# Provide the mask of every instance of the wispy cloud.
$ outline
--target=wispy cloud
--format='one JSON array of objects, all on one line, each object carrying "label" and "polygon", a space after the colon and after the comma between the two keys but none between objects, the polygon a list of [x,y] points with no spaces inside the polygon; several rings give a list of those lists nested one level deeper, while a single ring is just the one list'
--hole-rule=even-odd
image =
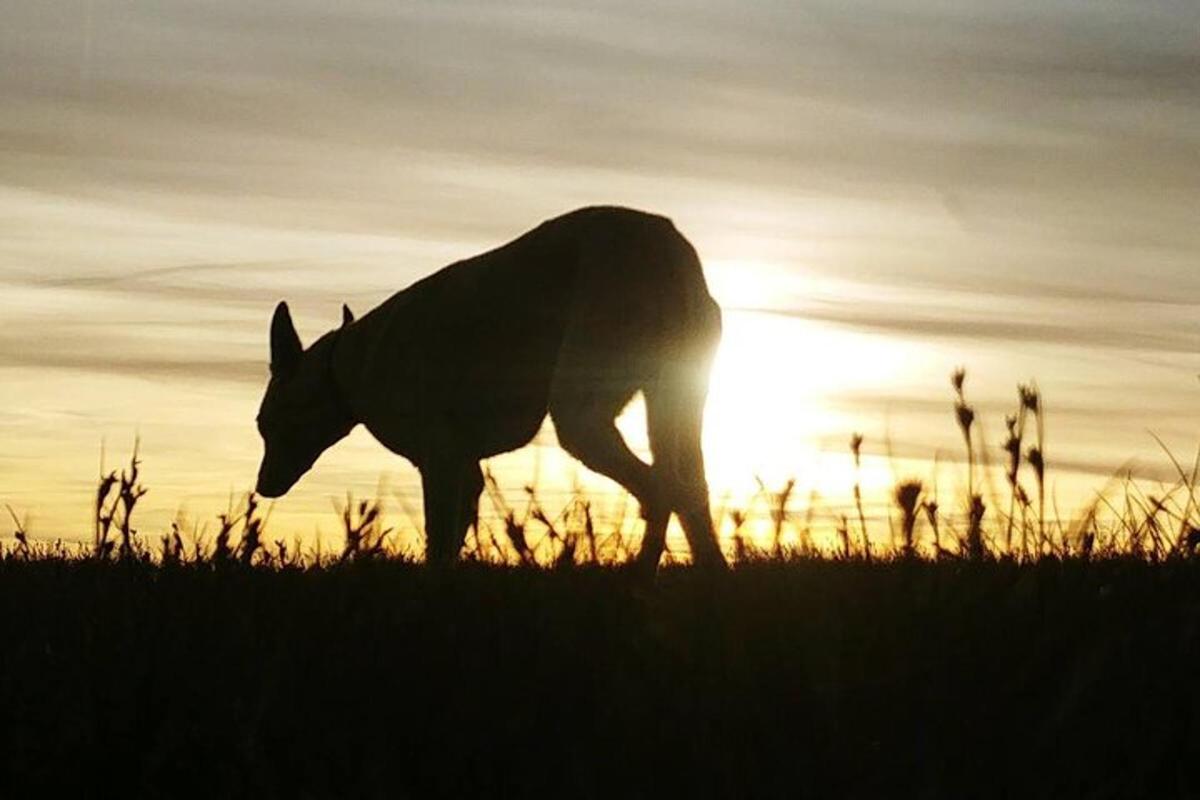
[{"label": "wispy cloud", "polygon": [[265,380],[267,373],[265,360],[241,360],[222,358],[198,358],[178,355],[168,358],[130,356],[101,351],[90,353],[73,346],[68,349],[42,349],[35,354],[25,355],[11,351],[0,353],[0,367],[25,367],[43,370],[58,369],[115,375],[151,380],[192,381],[213,380],[258,385]]},{"label": "wispy cloud", "polygon": [[826,306],[798,311],[776,312],[829,323],[850,326],[857,329],[900,334],[917,338],[935,338],[955,340],[991,340],[1016,344],[1031,343],[1166,353],[1191,357],[1200,352],[1200,323],[1175,330],[1148,330],[1134,322],[1118,320],[1071,323],[1047,321],[983,319],[964,316],[949,318],[943,315],[903,314],[847,306],[835,307]]}]

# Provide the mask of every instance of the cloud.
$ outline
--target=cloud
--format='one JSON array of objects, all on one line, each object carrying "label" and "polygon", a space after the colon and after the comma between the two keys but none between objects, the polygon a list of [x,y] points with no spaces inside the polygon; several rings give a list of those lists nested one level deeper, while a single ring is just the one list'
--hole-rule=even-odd
[{"label": "cloud", "polygon": [[[1083,457],[1055,457],[1048,460],[1047,467],[1052,482],[1056,475],[1072,474],[1108,478],[1129,476],[1138,480],[1147,480],[1173,485],[1179,481],[1179,474],[1167,463],[1144,463],[1136,460],[1120,459],[1108,460]],[[862,448],[865,454],[885,457],[891,460],[936,461],[937,465],[954,469],[965,468],[966,454],[960,447],[948,448],[931,447],[929,443],[912,440],[894,439],[884,444],[869,442]],[[990,494],[993,485],[1001,493],[1006,491],[1005,480],[1002,476],[1003,451],[996,446],[991,454],[992,462],[997,468],[990,485],[986,485],[985,494]],[[826,447],[824,452],[843,455],[847,452],[843,447]],[[1023,478],[1028,478],[1028,467],[1023,465]]]},{"label": "cloud", "polygon": [[[986,309],[995,298],[979,300],[978,314],[947,305],[910,305],[857,299],[837,300],[822,298],[814,300],[797,299],[797,307],[727,307],[726,311],[781,316],[848,327],[861,331],[900,335],[918,340],[945,339],[962,341],[975,340],[1022,344],[1056,345],[1150,353],[1191,359],[1200,354],[1200,318],[1184,316],[1177,305],[1163,304],[1169,314],[1159,313],[1162,319],[1145,319],[1146,312],[1154,313],[1153,304],[1138,304],[1141,308],[1125,308],[1124,315],[1106,316],[1091,309],[1081,315],[1074,309],[1037,308],[1021,313],[1005,314]],[[871,284],[869,292],[886,298],[889,288]],[[1188,302],[1180,304],[1185,311],[1195,305]]]},{"label": "cloud", "polygon": [[1061,324],[1050,322],[1019,321],[901,315],[841,308],[802,312],[803,318],[885,333],[897,333],[918,338],[974,339],[1050,345],[1066,345],[1124,350],[1147,351],[1192,356],[1200,349],[1200,329],[1195,326],[1183,331],[1149,331],[1133,327],[1077,324]]},{"label": "cloud", "polygon": [[265,359],[197,355],[193,353],[177,352],[167,355],[154,355],[149,353],[121,352],[102,337],[88,339],[48,341],[45,337],[19,337],[5,336],[0,341],[0,368],[29,368],[39,370],[67,370],[167,382],[190,381],[214,381],[247,384],[263,384],[267,375],[267,365]]},{"label": "cloud", "polygon": [[[96,3],[87,20],[63,0],[17,8],[4,44],[27,69],[11,72],[0,88],[25,114],[9,119],[0,138],[8,151],[34,156],[19,166],[42,184],[115,183],[230,195],[248,190],[301,199],[316,186],[345,203],[353,200],[352,183],[378,193],[382,177],[363,173],[374,159],[403,175],[405,163],[450,153],[474,159],[633,170],[738,184],[795,185],[922,183],[969,196],[978,183],[1032,191],[1071,206],[1073,186],[1143,187],[1183,194],[1191,184],[1161,154],[1196,142],[1200,66],[1193,44],[1197,13],[1182,5],[1171,15],[1130,2],[1093,14],[1074,2],[996,5],[810,3],[606,4],[603,9],[584,3],[451,4],[344,2],[335,15],[321,3],[209,2],[166,2],[132,8]],[[84,162],[89,170],[64,174],[60,165]],[[1121,160],[1133,157],[1141,170],[1126,169]]]}]

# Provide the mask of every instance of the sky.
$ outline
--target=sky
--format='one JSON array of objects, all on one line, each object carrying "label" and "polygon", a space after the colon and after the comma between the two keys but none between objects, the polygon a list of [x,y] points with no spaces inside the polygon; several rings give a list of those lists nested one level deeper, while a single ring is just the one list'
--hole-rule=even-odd
[{"label": "sky", "polygon": [[[305,342],[336,324],[343,300],[360,312],[449,262],[499,244],[549,217],[587,203],[625,204],[669,215],[698,248],[727,325],[709,404],[706,444],[714,490],[743,492],[757,476],[834,496],[851,478],[844,455],[852,431],[866,435],[878,484],[902,470],[929,478],[932,458],[952,466],[943,479],[952,491],[962,447],[951,417],[949,371],[961,364],[993,445],[1020,381],[1037,380],[1047,401],[1050,470],[1074,504],[1131,459],[1147,478],[1170,476],[1152,432],[1189,460],[1200,436],[1200,6],[1191,1],[883,2],[399,2],[395,0],[41,0],[5,8],[0,44],[0,497],[45,537],[88,538],[91,495],[103,448],[107,467],[118,466],[139,436],[148,486],[142,529],[160,531],[178,510],[205,519],[252,485],[260,448],[253,421],[267,372],[267,323],[275,302],[288,298]],[[359,432],[330,452],[275,511],[277,530],[334,531],[332,497],[373,493],[382,475],[407,514],[419,515],[414,470]],[[507,492],[548,474],[578,478],[545,431],[527,451],[495,460]],[[637,442],[635,413],[621,424]]]}]

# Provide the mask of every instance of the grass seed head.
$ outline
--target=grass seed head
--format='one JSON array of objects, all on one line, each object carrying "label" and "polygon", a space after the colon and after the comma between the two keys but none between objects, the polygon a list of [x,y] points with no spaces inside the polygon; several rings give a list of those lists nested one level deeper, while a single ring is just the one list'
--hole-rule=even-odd
[{"label": "grass seed head", "polygon": [[857,432],[852,435],[850,442],[850,449],[853,455],[856,467],[861,466],[861,448],[864,441],[864,438],[862,434]]},{"label": "grass seed head", "polygon": [[960,428],[965,436],[969,437],[971,429],[975,421],[975,413],[972,407],[963,402],[958,402],[955,406],[955,412],[957,421]]},{"label": "grass seed head", "polygon": [[966,371],[964,367],[959,367],[952,372],[951,381],[952,385],[957,393],[961,396],[964,390]]},{"label": "grass seed head", "polygon": [[902,514],[902,528],[904,552],[905,556],[912,556],[914,552],[914,533],[924,487],[920,480],[911,479],[902,482],[897,485],[894,492],[894,499]]},{"label": "grass seed head", "polygon": [[913,479],[901,482],[895,487],[894,498],[899,508],[907,515],[911,514],[915,515],[924,487],[920,480]]},{"label": "grass seed head", "polygon": [[1040,392],[1036,386],[1032,384],[1028,385],[1023,384],[1018,386],[1018,391],[1022,407],[1035,415],[1040,413],[1041,403]]},{"label": "grass seed head", "polygon": [[1040,483],[1044,481],[1045,469],[1045,465],[1043,455],[1040,449],[1036,446],[1030,448],[1027,454],[1027,460],[1033,469],[1037,478]]}]

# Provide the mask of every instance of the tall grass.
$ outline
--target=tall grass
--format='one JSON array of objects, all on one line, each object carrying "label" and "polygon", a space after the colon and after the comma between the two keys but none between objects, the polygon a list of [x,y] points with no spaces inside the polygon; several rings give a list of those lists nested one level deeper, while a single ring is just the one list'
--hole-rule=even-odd
[{"label": "tall grass", "polygon": [[[1075,516],[1065,520],[1047,503],[1046,403],[1036,383],[1018,384],[1013,412],[1005,417],[1003,476],[1008,496],[986,503],[981,478],[991,466],[976,409],[968,397],[967,371],[959,368],[951,376],[952,418],[964,445],[965,488],[958,513],[947,514],[939,504],[936,473],[931,487],[915,476],[898,479],[886,498],[894,510],[873,518],[868,513],[862,480],[865,436],[855,432],[848,445],[853,464],[850,513],[821,512],[819,495],[812,491],[805,509],[797,510],[797,482],[791,478],[775,489],[758,479],[758,491],[740,505],[721,504],[716,522],[734,563],[807,557],[872,560],[959,558],[974,561],[997,559],[1030,562],[1045,558],[1102,558],[1130,556],[1151,561],[1194,557],[1200,544],[1200,451],[1187,467],[1156,437],[1174,469],[1176,480],[1149,495],[1128,471],[1114,476]],[[419,541],[419,522],[411,517],[407,530],[386,524],[382,498],[334,503],[342,533],[343,549],[329,553],[267,538],[270,513],[251,492],[217,517],[211,538],[207,526],[189,530],[178,520],[151,545],[136,524],[136,510],[148,491],[142,480],[142,463],[137,442],[125,468],[100,472],[95,494],[92,544],[86,556],[96,560],[144,560],[170,565],[193,562],[224,566],[294,567],[301,564],[415,557],[420,553],[399,546],[403,533]],[[507,501],[493,472],[485,470],[485,497],[495,515],[476,520],[463,555],[471,561],[560,568],[625,563],[637,550],[638,540],[626,517],[627,498],[617,514],[597,515],[595,502],[578,487],[565,505],[553,511],[530,484],[516,506]],[[14,524],[12,544],[0,545],[0,554],[25,558],[51,553],[84,555],[63,544],[38,540],[13,508],[6,508]],[[823,515],[833,519],[823,541],[814,535],[815,519]],[[753,522],[761,516],[766,524],[755,531]]]}]

